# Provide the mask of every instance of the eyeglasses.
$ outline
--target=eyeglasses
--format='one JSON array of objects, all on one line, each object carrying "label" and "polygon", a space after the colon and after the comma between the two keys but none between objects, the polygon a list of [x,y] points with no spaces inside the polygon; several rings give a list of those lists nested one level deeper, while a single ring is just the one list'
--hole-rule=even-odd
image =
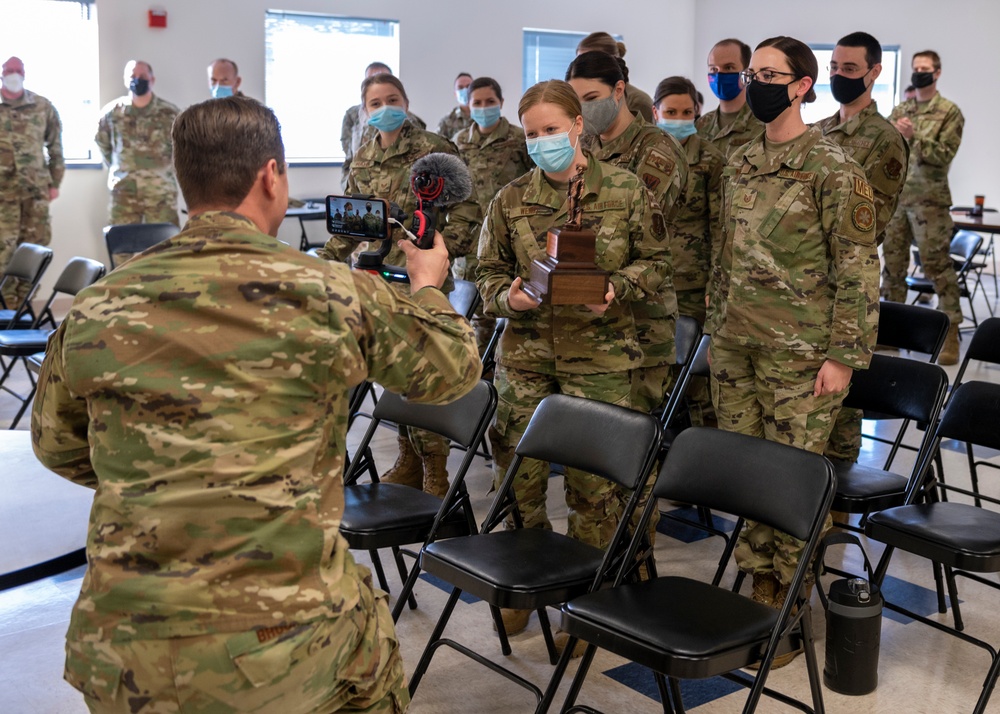
[{"label": "eyeglasses", "polygon": [[840,74],[847,77],[852,77],[865,74],[871,70],[871,67],[864,68],[853,64],[838,65],[837,63],[832,63],[827,66],[828,73],[833,74]]},{"label": "eyeglasses", "polygon": [[749,84],[754,81],[764,84],[769,84],[778,76],[798,77],[795,73],[777,71],[768,69],[757,72],[750,70],[744,70],[740,72],[739,78],[741,87],[745,87]]}]

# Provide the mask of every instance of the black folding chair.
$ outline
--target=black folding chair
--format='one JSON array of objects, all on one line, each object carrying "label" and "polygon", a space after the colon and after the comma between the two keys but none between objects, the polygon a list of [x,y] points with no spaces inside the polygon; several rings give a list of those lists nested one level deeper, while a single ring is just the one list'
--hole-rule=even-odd
[{"label": "black folding chair", "polygon": [[[28,243],[21,243],[15,250],[0,279],[0,329],[30,328],[36,319],[31,303],[43,275],[51,262],[53,252],[49,247]],[[26,285],[26,292],[17,308],[10,308],[2,296],[2,289],[16,280]]]},{"label": "black folding chair", "polygon": [[[552,664],[558,660],[545,609],[597,588],[614,574],[629,538],[629,524],[655,458],[660,437],[660,424],[652,416],[618,406],[562,395],[552,395],[541,401],[517,447],[514,457],[478,535],[429,543],[420,554],[423,569],[454,585],[450,596],[415,669],[409,685],[413,695],[439,646],[449,646],[534,693],[539,701],[543,692],[534,684],[454,640],[441,637],[463,590],[489,603],[504,656],[511,652],[499,607],[537,611]],[[608,547],[604,550],[550,530],[524,527],[513,493],[513,481],[525,457],[553,462],[601,476],[631,493]],[[515,527],[497,530],[509,516]]]},{"label": "black folding chair", "polygon": [[456,312],[469,320],[471,320],[481,301],[479,293],[475,283],[473,282],[461,279],[454,279],[455,287],[448,295],[449,301]]},{"label": "black folding chair", "polygon": [[171,223],[137,223],[131,224],[112,225],[104,227],[104,235],[109,257],[109,263],[112,270],[132,257],[159,243],[164,241],[179,233],[179,228]]},{"label": "black folding chair", "polygon": [[[976,573],[1000,573],[1000,513],[971,504],[939,501],[917,503],[925,489],[932,494],[941,484],[932,480],[925,485],[919,480],[910,488],[904,505],[871,514],[865,528],[866,535],[887,545],[875,572],[875,581],[880,585],[885,578],[892,555],[898,549],[926,558],[945,568],[955,623],[954,628],[918,614],[887,600],[886,607],[986,650],[993,659],[974,710],[978,714],[984,713],[1000,672],[1000,657],[993,646],[964,632],[954,576],[960,575],[995,588],[996,583]],[[943,439],[955,439],[1000,451],[1000,384],[968,381],[955,390],[936,431],[935,446]],[[978,499],[1000,506],[1000,499],[980,494]],[[972,491],[949,486],[951,490],[975,497]]]},{"label": "black folding chair", "polygon": [[[804,711],[823,712],[823,701],[811,625],[811,607],[804,595],[805,578],[835,492],[835,477],[831,463],[820,455],[762,439],[699,426],[682,432],[671,446],[654,486],[654,496],[697,504],[770,525],[806,542],[783,606],[779,611],[719,585],[721,573],[732,554],[727,547],[712,583],[687,577],[665,576],[644,582],[627,582],[628,565],[636,556],[642,540],[643,524],[638,527],[612,588],[595,591],[568,601],[562,608],[561,627],[571,636],[537,711],[544,713],[550,706],[578,638],[588,643],[561,712],[596,711],[575,704],[598,646],[653,670],[665,712],[684,711],[678,680],[723,676],[751,688],[743,712],[754,712],[763,693]],[[764,687],[775,655],[802,641],[814,708]],[[760,662],[759,669],[752,680],[734,671]],[[648,522],[654,508],[652,499],[642,514],[642,524]]]},{"label": "black folding chair", "polygon": [[[981,264],[977,273],[974,267],[976,258],[984,241],[981,236],[968,230],[958,230],[950,242],[949,254],[953,256],[953,261],[958,280],[960,296],[968,299],[973,325],[978,327],[978,322],[973,303],[973,297],[975,290],[981,288],[981,272],[985,264]],[[906,283],[909,289],[915,291],[917,295],[914,299],[914,303],[923,295],[935,294],[934,282],[925,276],[906,276]],[[976,286],[970,291],[968,281],[970,274],[976,279]],[[917,263],[919,266],[919,255],[915,253]]]},{"label": "black folding chair", "polygon": [[879,304],[880,309],[877,342],[878,347],[928,354],[929,362],[936,362],[950,326],[950,321],[944,313],[930,308],[882,300]]},{"label": "black folding chair", "polygon": [[38,313],[30,329],[18,329],[0,330],[0,363],[4,367],[0,377],[0,389],[12,395],[22,403],[9,428],[14,430],[35,395],[36,383],[34,375],[30,370],[26,369],[31,385],[30,392],[26,395],[19,394],[11,389],[6,383],[11,372],[18,361],[24,362],[26,358],[46,349],[48,338],[55,328],[39,328],[49,320],[56,324],[51,312],[51,306],[56,297],[61,294],[73,296],[102,277],[105,272],[105,266],[97,261],[81,257],[71,259],[58,278],[49,297],[43,307]]},{"label": "black folding chair", "polygon": [[[352,549],[370,551],[382,589],[388,589],[377,551],[382,548],[391,548],[403,585],[393,610],[393,618],[397,620],[406,600],[414,609],[417,602],[410,596],[421,569],[417,554],[400,550],[401,546],[419,543],[425,545],[438,539],[474,534],[476,526],[468,493],[464,480],[475,454],[471,448],[481,439],[492,419],[498,401],[493,384],[481,380],[467,395],[447,405],[432,405],[412,403],[386,390],[375,407],[372,421],[356,453],[356,457],[344,480],[345,509],[340,531]],[[371,464],[370,442],[383,419],[440,434],[466,447],[467,451],[460,467],[452,476],[449,490],[443,499],[409,486],[379,482],[376,468],[366,468],[365,461]],[[362,471],[368,471],[372,477],[371,483],[357,483]],[[403,561],[404,552],[418,561],[408,570]]]}]

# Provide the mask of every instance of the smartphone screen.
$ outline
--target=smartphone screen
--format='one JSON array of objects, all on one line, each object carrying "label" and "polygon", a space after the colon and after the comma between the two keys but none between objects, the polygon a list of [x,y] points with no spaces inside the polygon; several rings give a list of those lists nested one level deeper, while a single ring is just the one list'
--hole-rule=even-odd
[{"label": "smartphone screen", "polygon": [[328,195],[326,199],[327,229],[330,234],[342,235],[365,240],[375,240],[387,238],[389,234],[387,217],[388,203],[383,199],[333,195]]}]

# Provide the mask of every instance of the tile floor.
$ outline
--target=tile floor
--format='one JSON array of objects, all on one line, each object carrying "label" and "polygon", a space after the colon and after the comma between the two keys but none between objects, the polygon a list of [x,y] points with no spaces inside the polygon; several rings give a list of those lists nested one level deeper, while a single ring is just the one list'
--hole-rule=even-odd
[{"label": "tile floor", "polygon": [[[64,633],[83,572],[82,568],[0,593],[0,712],[7,714],[73,714],[87,711],[80,698],[61,678]],[[890,613],[883,620],[879,686],[873,694],[854,698],[824,690],[827,711],[834,713],[893,712],[934,713],[971,711],[990,660],[984,651]],[[445,648],[437,654],[409,709],[414,713],[531,711],[535,703],[527,692]],[[612,712],[660,712],[654,684],[648,672],[604,652],[599,652],[579,701]],[[683,531],[665,529],[657,541],[657,560],[661,573],[709,573],[722,545],[718,538],[690,539]],[[440,585],[425,579],[417,585],[418,610],[405,610],[396,627],[408,672],[412,671],[447,595]],[[894,558],[886,588],[890,597],[928,614],[936,612],[930,568],[925,562],[899,554]],[[1000,621],[996,616],[1000,594],[980,584],[959,580],[967,630],[1000,644]],[[501,657],[485,604],[460,602],[447,633],[496,659]],[[685,682],[684,695],[687,708],[704,714],[741,711],[745,693],[724,681]],[[512,638],[513,653],[506,663],[543,687],[550,672],[537,619],[533,616],[527,631]],[[796,696],[809,697],[803,657],[773,673],[768,682],[773,688]],[[484,461],[478,458],[468,478],[479,518],[489,502],[490,472]],[[551,481],[549,511],[557,528],[565,528],[565,508],[559,476]],[[396,440],[388,429],[378,437],[376,456],[383,468],[392,462]],[[963,454],[946,450],[946,472],[951,482],[960,482],[966,470]],[[818,637],[817,654],[823,666],[825,623],[815,594],[813,617]],[[971,368],[966,378],[1000,382],[997,367]],[[829,563],[843,558],[845,566],[859,567],[859,557],[850,548],[830,556]],[[762,712],[790,710],[765,698],[758,709]],[[861,459],[876,464],[882,450],[866,448]],[[365,426],[363,419],[352,432],[351,446],[356,443]],[[1000,495],[1000,489],[987,476],[983,490]],[[10,419],[5,399],[0,400],[0,419]],[[985,301],[977,300],[977,313],[987,315]],[[1000,712],[1000,693],[988,710]],[[453,451],[451,466],[456,468],[462,454]],[[867,544],[874,558],[881,550],[877,544]],[[400,585],[390,570],[391,590]],[[368,554],[360,553],[357,560],[369,563]],[[556,702],[561,702],[568,676]],[[934,616],[948,621],[951,614]],[[990,459],[1000,465],[1000,454]]]}]

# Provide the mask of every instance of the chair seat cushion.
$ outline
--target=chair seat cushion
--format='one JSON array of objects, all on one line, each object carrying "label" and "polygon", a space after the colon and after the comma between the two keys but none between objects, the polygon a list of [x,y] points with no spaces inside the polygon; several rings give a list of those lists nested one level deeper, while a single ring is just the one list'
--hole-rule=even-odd
[{"label": "chair seat cushion", "polygon": [[546,605],[559,603],[588,591],[603,558],[603,550],[552,531],[520,528],[431,543],[424,548],[421,555],[421,568],[496,606],[523,609],[536,609]]},{"label": "chair seat cushion", "polygon": [[906,478],[894,473],[846,461],[836,461],[834,464],[837,477],[837,487],[833,510],[854,513],[861,513],[881,510],[902,504],[905,500]]},{"label": "chair seat cushion", "polygon": [[[405,485],[390,483],[363,483],[344,487],[345,507],[341,525],[341,532],[353,549],[373,549],[423,542],[427,538],[434,520],[442,505],[442,500],[435,496]],[[449,537],[460,533],[468,534],[468,525],[463,511],[459,509],[447,516],[439,531],[440,537]]]},{"label": "chair seat cushion", "polygon": [[979,572],[1000,572],[1000,513],[962,503],[938,502],[892,508],[872,515],[866,525],[866,534],[879,541],[955,568]]},{"label": "chair seat cushion", "polygon": [[44,351],[47,345],[48,338],[54,330],[48,329],[29,329],[27,330],[0,330],[0,352],[6,355],[17,356],[27,356],[40,351]]},{"label": "chair seat cushion", "polygon": [[917,292],[925,292],[932,293],[935,291],[934,284],[930,279],[924,277],[906,276],[905,281],[908,288]]},{"label": "chair seat cushion", "polygon": [[[26,313],[21,315],[20,315],[16,323],[9,328],[11,329],[27,329],[33,321],[32,315]],[[0,309],[0,324],[6,327],[13,318],[16,312],[15,310],[9,309]]]},{"label": "chair seat cushion", "polygon": [[39,373],[45,357],[45,352],[38,352],[27,357],[26,361],[28,369],[35,373]]},{"label": "chair seat cushion", "polygon": [[779,611],[751,600],[729,590],[681,577],[662,577],[655,580],[636,584],[628,584],[583,595],[563,605],[562,630],[658,671],[684,678],[702,678],[742,667],[758,659],[777,621]]}]

